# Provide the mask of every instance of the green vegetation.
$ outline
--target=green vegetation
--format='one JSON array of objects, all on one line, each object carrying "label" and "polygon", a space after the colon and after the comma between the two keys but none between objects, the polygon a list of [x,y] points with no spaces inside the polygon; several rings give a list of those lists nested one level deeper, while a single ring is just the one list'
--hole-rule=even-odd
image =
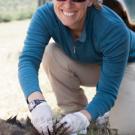
[{"label": "green vegetation", "polygon": [[[38,2],[41,2],[37,0],[20,0],[22,1],[18,0],[0,0],[0,22],[8,22],[14,20],[21,20],[31,18],[32,15],[36,8],[37,8]],[[135,2],[134,0],[124,0],[124,1],[126,4],[129,10],[129,12],[133,21],[135,22],[135,16],[134,14],[135,10],[134,6]],[[46,0],[48,1],[50,0]]]},{"label": "green vegetation", "polygon": [[37,1],[35,0],[20,0],[22,1],[18,0],[0,0],[0,22],[8,22],[14,20],[21,20],[29,18],[31,18],[31,17],[33,13],[37,7]]},{"label": "green vegetation", "polygon": [[7,13],[8,12],[4,12],[0,13],[0,22],[8,22],[14,20],[21,20],[29,18],[31,18],[32,14],[33,14],[33,10],[28,10],[30,11],[25,12],[27,11],[12,12],[14,11]]},{"label": "green vegetation", "polygon": [[109,121],[103,124],[99,125],[98,126],[95,122],[91,122],[90,127],[89,127],[87,135],[118,135],[118,130],[116,129],[111,129],[109,123]]}]

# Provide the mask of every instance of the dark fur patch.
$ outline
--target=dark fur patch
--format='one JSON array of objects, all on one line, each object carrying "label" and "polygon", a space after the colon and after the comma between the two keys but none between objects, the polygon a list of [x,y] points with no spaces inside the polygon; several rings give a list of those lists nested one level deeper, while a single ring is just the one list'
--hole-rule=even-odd
[{"label": "dark fur patch", "polygon": [[21,123],[21,121],[17,120],[17,116],[13,117],[10,117],[8,120],[4,120],[0,119],[0,135],[39,135],[39,134],[36,130],[32,125],[29,118],[28,117],[25,121],[25,123]]},{"label": "dark fur patch", "polygon": [[[25,121],[23,118],[24,123],[23,121],[23,124],[21,120],[17,120],[17,116],[13,116],[15,117],[10,117],[9,119],[5,120],[0,119],[0,135],[41,135],[37,131],[33,126],[31,123],[31,120],[27,117]],[[65,123],[63,124],[62,124],[58,127],[55,125],[59,122],[57,121],[56,121],[53,126],[53,132],[49,131],[49,128],[48,131],[48,135],[66,135],[65,131],[68,129],[64,128]],[[42,135],[44,135],[46,134],[41,133],[43,134]]]}]

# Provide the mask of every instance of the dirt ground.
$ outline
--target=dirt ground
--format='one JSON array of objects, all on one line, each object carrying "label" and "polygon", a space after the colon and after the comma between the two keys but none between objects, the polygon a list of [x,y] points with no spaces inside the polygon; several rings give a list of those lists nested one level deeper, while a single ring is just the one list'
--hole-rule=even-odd
[{"label": "dirt ground", "polygon": [[[8,23],[0,23],[0,118],[6,119],[13,115],[17,114],[21,117],[28,114],[27,104],[26,104],[24,96],[19,84],[17,75],[18,75],[17,71],[18,61],[19,51],[20,53],[23,46],[23,43],[30,20],[26,20],[24,21],[16,21]],[[50,105],[51,105],[52,109],[58,109],[56,104],[56,100],[54,95],[52,91],[46,76],[42,68],[41,67],[39,76],[41,89],[44,90],[45,97]],[[95,94],[95,88],[85,88],[85,92],[90,101],[91,97]]]}]

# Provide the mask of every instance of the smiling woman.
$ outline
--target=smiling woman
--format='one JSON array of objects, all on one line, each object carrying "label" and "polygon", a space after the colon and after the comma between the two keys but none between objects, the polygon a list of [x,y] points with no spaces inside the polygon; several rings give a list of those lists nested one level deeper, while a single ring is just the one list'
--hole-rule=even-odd
[{"label": "smiling woman", "polygon": [[85,17],[86,15],[87,7],[92,5],[93,1],[94,0],[74,0],[76,1],[68,0],[55,0],[54,3],[54,9],[57,16],[64,25],[70,28],[73,35],[73,37],[78,38],[80,36],[80,32],[82,31],[84,24]]},{"label": "smiling woman", "polygon": [[[91,122],[90,121],[95,120],[104,115],[106,112],[111,111],[110,115],[113,121],[113,125],[117,125],[118,130],[122,134],[131,134],[135,133],[135,128],[131,125],[135,125],[135,117],[130,115],[127,120],[130,111],[135,111],[134,105],[135,103],[134,96],[135,82],[134,78],[135,74],[134,70],[135,66],[135,33],[129,28],[128,28],[124,22],[116,13],[106,6],[102,6],[102,1],[100,0],[57,0],[52,1],[54,2],[47,3],[37,9],[32,18],[24,44],[24,47],[22,53],[19,58],[19,79],[31,113],[31,122],[38,131],[40,133],[47,133],[48,129],[52,130],[53,124],[53,113],[51,107],[45,99],[39,85],[38,73],[41,62],[50,82],[56,97],[58,106],[60,107],[64,116],[59,122],[59,124],[67,123],[63,126],[67,127],[67,132],[70,134],[79,133],[87,129]],[[96,87],[96,93],[91,101],[89,103],[81,85],[91,87]],[[54,39],[55,43],[49,43],[50,38]],[[97,7],[95,2],[99,2]],[[126,96],[128,92],[128,97]]]}]

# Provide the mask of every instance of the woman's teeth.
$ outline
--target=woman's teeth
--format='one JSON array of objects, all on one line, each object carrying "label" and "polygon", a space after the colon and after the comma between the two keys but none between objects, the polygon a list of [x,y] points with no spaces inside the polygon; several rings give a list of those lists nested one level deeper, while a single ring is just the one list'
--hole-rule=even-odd
[{"label": "woman's teeth", "polygon": [[64,12],[63,10],[63,13],[64,15],[69,17],[74,15],[74,13],[72,12]]}]

